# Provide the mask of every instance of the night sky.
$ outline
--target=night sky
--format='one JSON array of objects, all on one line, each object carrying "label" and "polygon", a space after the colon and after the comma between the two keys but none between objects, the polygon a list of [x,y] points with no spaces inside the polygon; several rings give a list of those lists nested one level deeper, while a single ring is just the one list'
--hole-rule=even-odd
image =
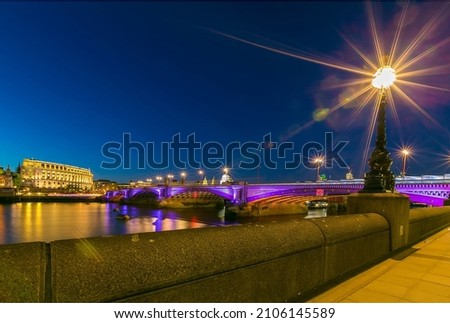
[{"label": "night sky", "polygon": [[[366,6],[361,2],[331,3],[161,3],[139,2],[49,3],[0,3],[0,87],[1,127],[0,166],[15,168],[24,157],[75,165],[92,169],[95,179],[108,179],[125,182],[181,172],[171,160],[167,169],[138,168],[137,149],[131,151],[130,167],[101,168],[102,162],[112,164],[113,158],[102,155],[102,147],[109,142],[121,143],[125,133],[135,142],[156,144],[155,159],[160,159],[161,142],[170,142],[177,133],[183,142],[192,134],[203,145],[211,141],[227,146],[230,142],[262,142],[268,133],[275,144],[263,144],[265,151],[284,142],[292,142],[298,152],[308,141],[324,144],[327,131],[333,133],[334,146],[341,141],[348,142],[339,154],[357,177],[361,177],[368,167],[364,157],[367,129],[374,106],[371,102],[355,116],[358,104],[352,102],[321,120],[301,128],[312,120],[318,109],[331,108],[341,99],[350,96],[359,86],[335,87],[359,76],[348,72],[273,52],[236,39],[240,39],[326,61],[368,69],[365,63],[341,36],[345,36],[373,61],[374,52]],[[389,107],[387,114],[388,148],[394,161],[392,169],[396,175],[401,171],[401,159],[395,154],[399,147],[406,144],[414,147],[413,157],[408,160],[407,174],[441,174],[450,172],[445,156],[449,154],[450,92],[450,5],[443,8],[444,2],[409,4],[398,51],[407,46],[438,10],[441,14],[430,28],[431,32],[419,42],[409,57],[413,58],[443,41],[439,47],[411,66],[410,70],[433,68],[410,80],[430,87],[400,87],[436,121],[429,120],[406,100],[395,100],[398,119]],[[274,170],[264,166],[246,170],[238,168],[244,157],[238,156],[227,163],[235,180],[296,182],[315,179],[315,169],[302,166],[287,170],[279,160]],[[382,39],[392,37],[404,3],[373,4],[375,20]],[[346,167],[334,163],[320,172],[332,179],[345,178]],[[208,179],[220,177],[221,168],[207,169],[202,165]],[[186,166],[189,180],[198,180],[197,170]],[[253,150],[253,156],[264,152]]]}]

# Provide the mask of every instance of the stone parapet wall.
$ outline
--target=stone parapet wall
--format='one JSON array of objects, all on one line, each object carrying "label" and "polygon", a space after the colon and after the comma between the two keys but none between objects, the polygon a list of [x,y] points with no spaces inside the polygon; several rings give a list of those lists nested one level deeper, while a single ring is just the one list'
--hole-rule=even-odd
[{"label": "stone parapet wall", "polygon": [[[0,246],[0,302],[267,302],[277,302],[297,300],[332,282],[385,258],[390,255],[390,225],[383,216],[371,213],[311,219],[195,229],[56,241],[47,244],[38,242]],[[411,241],[419,239],[449,223],[450,208],[420,209],[411,211]]]},{"label": "stone parapet wall", "polygon": [[450,225],[450,206],[443,206],[445,207],[431,208],[423,208],[411,209],[409,217],[410,221],[409,226],[409,244],[414,244],[435,233]]},{"label": "stone parapet wall", "polygon": [[39,242],[5,245],[0,245],[0,302],[20,302],[24,303],[37,302],[44,302],[45,300],[48,265],[49,258],[47,252],[47,247],[45,243]]}]

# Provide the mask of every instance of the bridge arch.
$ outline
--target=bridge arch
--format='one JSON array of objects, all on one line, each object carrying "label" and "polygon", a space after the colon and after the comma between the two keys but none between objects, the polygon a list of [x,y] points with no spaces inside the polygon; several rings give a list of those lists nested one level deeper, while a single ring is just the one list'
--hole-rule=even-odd
[{"label": "bridge arch", "polygon": [[196,192],[207,192],[224,199],[229,200],[233,199],[233,191],[230,187],[226,187],[218,186],[220,187],[210,186],[202,186],[185,186],[171,187],[166,197],[170,198],[178,195],[191,193]]},{"label": "bridge arch", "polygon": [[160,192],[156,190],[147,189],[143,189],[138,191],[133,192],[134,194],[128,197],[129,199],[134,200],[141,200],[145,199],[154,200],[159,200],[160,198]]},{"label": "bridge arch", "polygon": [[123,189],[115,191],[111,191],[107,192],[105,196],[108,201],[118,201],[138,199],[146,199],[144,198],[153,199],[160,199],[162,194],[162,190],[157,187],[146,187],[144,188],[135,188]]}]

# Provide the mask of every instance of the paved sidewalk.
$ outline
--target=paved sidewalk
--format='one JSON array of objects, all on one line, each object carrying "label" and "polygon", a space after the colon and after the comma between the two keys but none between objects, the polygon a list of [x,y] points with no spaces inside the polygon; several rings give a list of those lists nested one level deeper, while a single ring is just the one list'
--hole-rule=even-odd
[{"label": "paved sidewalk", "polygon": [[397,303],[401,302],[440,303],[450,303],[450,226],[438,233],[415,245],[401,253],[359,274],[321,294],[309,300],[309,302],[320,303],[356,302],[371,303]]}]

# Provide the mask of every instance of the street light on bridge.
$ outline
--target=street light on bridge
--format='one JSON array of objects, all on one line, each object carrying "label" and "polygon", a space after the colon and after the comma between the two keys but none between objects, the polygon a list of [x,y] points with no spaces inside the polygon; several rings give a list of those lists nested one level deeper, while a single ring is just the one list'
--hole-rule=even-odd
[{"label": "street light on bridge", "polygon": [[317,170],[316,179],[316,181],[320,181],[321,180],[320,173],[320,167],[323,165],[324,161],[324,157],[320,156],[313,159],[313,165],[316,166]]},{"label": "street light on bridge", "polygon": [[203,170],[199,170],[198,172],[200,179],[199,181],[200,183],[201,184],[203,180],[204,171]]},{"label": "street light on bridge", "polygon": [[181,175],[181,184],[183,185],[185,184],[186,176],[187,176],[186,172],[182,171],[184,172],[181,172],[180,177]]},{"label": "street light on bridge", "polygon": [[402,156],[402,171],[401,176],[404,178],[406,175],[406,165],[407,159],[411,154],[412,150],[408,147],[401,149],[400,153]]}]

